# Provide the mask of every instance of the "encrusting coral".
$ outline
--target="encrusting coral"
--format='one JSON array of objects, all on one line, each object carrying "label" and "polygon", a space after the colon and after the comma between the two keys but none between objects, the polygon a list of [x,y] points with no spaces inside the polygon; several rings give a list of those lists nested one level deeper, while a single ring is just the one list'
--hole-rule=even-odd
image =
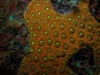
[{"label": "encrusting coral", "polygon": [[[88,0],[86,1],[80,0],[77,6],[79,11],[77,12],[74,11],[76,10],[72,10],[70,13],[66,14],[56,13],[52,6],[52,2],[51,4],[50,0],[32,0],[27,7],[27,8],[24,14],[26,26],[27,26],[28,30],[30,33],[30,44],[31,50],[30,48],[31,53],[25,56],[20,66],[19,70],[18,75],[72,75],[70,74],[74,75],[72,70],[68,67],[67,63],[69,58],[75,53],[78,52],[81,47],[88,44],[89,46],[93,48],[94,60],[97,67],[100,63],[99,64],[100,58],[100,25],[91,14],[89,11],[88,4],[89,6],[89,2]],[[95,75],[99,75],[98,74],[100,71],[100,69],[97,68]]]}]

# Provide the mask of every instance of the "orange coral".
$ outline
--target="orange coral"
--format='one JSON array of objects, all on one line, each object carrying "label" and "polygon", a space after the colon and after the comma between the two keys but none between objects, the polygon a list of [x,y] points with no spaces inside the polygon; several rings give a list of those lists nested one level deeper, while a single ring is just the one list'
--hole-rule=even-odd
[{"label": "orange coral", "polygon": [[[50,0],[32,0],[29,4],[24,14],[26,24],[28,29],[30,33],[30,39],[31,53],[25,56],[20,66],[19,70],[18,75],[40,75],[54,75],[52,74],[59,75],[69,75],[74,72],[72,72],[72,71],[66,64],[71,55],[78,51],[78,50],[82,44],[87,44],[91,46],[93,48],[94,52],[94,56],[96,65],[99,65],[98,60],[97,62],[96,57],[99,57],[97,50],[100,50],[100,29],[100,25],[90,13],[88,7],[88,2],[86,2],[80,1],[78,4],[79,11],[76,13],[73,9],[71,13],[64,15],[65,14],[56,13],[53,8],[51,4]],[[99,73],[100,69],[97,69],[96,74],[94,75],[97,75],[97,71],[98,71]]]}]

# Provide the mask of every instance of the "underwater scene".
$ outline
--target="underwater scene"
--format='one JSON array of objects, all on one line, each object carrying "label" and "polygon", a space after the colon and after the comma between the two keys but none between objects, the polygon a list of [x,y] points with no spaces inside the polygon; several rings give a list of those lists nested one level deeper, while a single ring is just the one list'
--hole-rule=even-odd
[{"label": "underwater scene", "polygon": [[0,75],[100,75],[100,0],[0,0]]}]

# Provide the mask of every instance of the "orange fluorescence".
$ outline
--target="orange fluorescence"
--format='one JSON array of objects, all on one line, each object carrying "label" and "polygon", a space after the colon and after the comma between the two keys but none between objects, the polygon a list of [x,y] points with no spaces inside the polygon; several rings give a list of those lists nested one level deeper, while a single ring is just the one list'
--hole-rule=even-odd
[{"label": "orange fluorescence", "polygon": [[[88,7],[89,2],[87,2],[79,1],[78,5],[77,6],[79,10],[78,12],[75,12],[75,10],[73,10],[68,14],[64,14],[56,13],[51,4],[50,0],[32,0],[27,7],[27,8],[24,14],[25,20],[26,25],[30,33],[30,48],[31,53],[25,56],[20,66],[19,70],[18,75],[72,75],[70,74],[74,72],[67,66],[67,62],[71,55],[72,55],[79,50],[78,49],[84,44],[87,44],[91,46],[93,48],[94,52],[94,58],[96,65],[99,65],[100,63],[95,59],[98,57],[100,57],[100,56],[97,51],[98,50],[100,50],[100,25],[91,14]],[[98,70],[100,73],[100,71],[98,68],[95,75],[97,75]]]}]

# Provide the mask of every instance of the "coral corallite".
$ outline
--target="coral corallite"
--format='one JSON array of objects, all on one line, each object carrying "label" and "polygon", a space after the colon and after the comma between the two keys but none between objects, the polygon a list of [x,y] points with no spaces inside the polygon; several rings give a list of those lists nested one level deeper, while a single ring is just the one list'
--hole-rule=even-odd
[{"label": "coral corallite", "polygon": [[100,72],[100,68],[98,68],[98,65],[100,65],[100,25],[91,14],[88,7],[89,2],[84,2],[80,0],[77,6],[79,9],[78,13],[74,11],[76,10],[72,10],[69,14],[64,14],[56,13],[51,4],[50,0],[32,0],[27,7],[27,8],[24,14],[26,26],[27,26],[28,30],[30,33],[30,48],[31,53],[25,56],[20,66],[18,73],[18,75],[74,75],[72,70],[67,66],[68,59],[75,53],[79,50],[80,47],[86,44],[87,44],[93,48],[94,60],[97,67],[95,74],[96,75]]}]

